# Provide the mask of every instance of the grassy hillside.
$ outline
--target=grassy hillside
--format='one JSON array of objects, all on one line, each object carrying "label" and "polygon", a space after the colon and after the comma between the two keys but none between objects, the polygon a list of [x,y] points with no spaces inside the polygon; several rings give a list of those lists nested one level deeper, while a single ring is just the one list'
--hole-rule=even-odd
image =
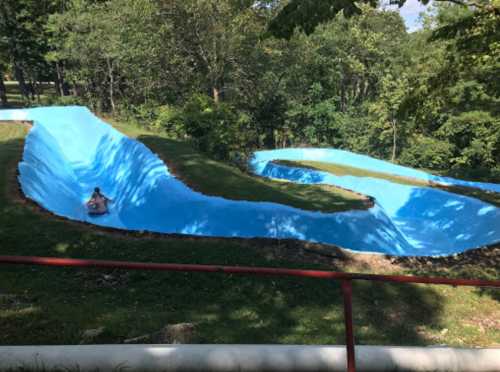
[{"label": "grassy hillside", "polygon": [[169,139],[161,135],[152,133],[136,127],[113,121],[115,127],[130,136],[137,138],[144,143],[164,160],[176,176],[180,178],[193,189],[208,195],[214,195],[236,200],[265,201],[280,203],[307,210],[329,212],[335,212],[356,209],[365,209],[371,206],[370,201],[362,195],[339,188],[327,185],[310,186],[252,176],[224,163],[212,160],[196,151],[188,143]]},{"label": "grassy hillside", "polygon": [[[197,327],[195,343],[279,343],[340,344],[344,342],[342,304],[339,283],[328,281],[227,276],[216,274],[105,271],[0,265],[0,344],[77,344],[82,341],[81,332],[104,326],[104,331],[93,343],[119,343],[128,338],[155,331],[167,324],[193,321]],[[386,273],[407,273],[494,278],[499,276],[498,250],[491,250],[484,254],[461,255],[447,259],[414,260],[386,258],[382,256],[354,255],[338,252],[333,257],[320,254],[322,246],[290,241],[156,237],[149,234],[123,234],[56,218],[20,198],[15,177],[16,165],[21,156],[24,128],[0,125],[0,254],[32,255],[158,262],[168,262],[315,268]],[[378,283],[356,283],[354,287],[355,332],[358,343],[412,345],[446,344],[483,346],[500,345],[500,299],[496,292],[422,285],[386,285]],[[140,136],[156,151],[166,158],[177,154],[176,169],[185,172],[181,176],[194,184],[202,176],[195,172],[195,167],[209,164],[215,174],[239,174],[237,170],[206,159],[180,144],[125,126],[119,126],[130,134]],[[223,192],[242,193],[245,184],[242,177],[232,189],[228,180]],[[288,197],[301,199],[276,187]],[[203,188],[216,187],[204,184],[197,187]]]}]

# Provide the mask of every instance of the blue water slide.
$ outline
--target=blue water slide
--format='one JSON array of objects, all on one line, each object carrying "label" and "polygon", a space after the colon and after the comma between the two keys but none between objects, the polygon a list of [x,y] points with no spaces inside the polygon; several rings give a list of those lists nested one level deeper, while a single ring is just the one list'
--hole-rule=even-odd
[{"label": "blue water slide", "polygon": [[[478,187],[485,190],[500,191],[499,185],[467,182],[446,178],[438,178],[429,174],[349,152],[329,149],[291,149],[256,152],[250,164],[256,174],[300,183],[315,184],[322,183],[340,186],[374,197],[376,202],[374,207],[364,211],[360,210],[332,213],[306,211],[275,203],[238,201],[204,195],[192,190],[170,173],[167,166],[143,144],[122,134],[95,116],[87,108],[74,106],[10,110],[0,110],[0,120],[32,120],[35,124],[26,138],[23,159],[19,166],[19,181],[24,194],[48,210],[60,216],[97,225],[129,230],[225,237],[244,237],[291,238],[337,245],[354,251],[383,253],[404,256],[449,255],[500,241],[500,209],[479,200],[431,188],[406,186],[375,178],[346,176],[341,177],[315,170],[289,167],[273,163],[272,160],[315,160],[338,163],[365,169],[440,182]],[[96,186],[100,187],[104,194],[112,199],[109,213],[102,216],[89,216],[85,204]]]}]

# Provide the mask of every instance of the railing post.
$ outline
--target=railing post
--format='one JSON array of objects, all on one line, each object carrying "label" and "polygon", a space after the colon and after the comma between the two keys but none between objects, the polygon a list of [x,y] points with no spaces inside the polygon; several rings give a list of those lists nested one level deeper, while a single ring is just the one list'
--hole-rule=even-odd
[{"label": "railing post", "polygon": [[352,306],[352,284],[351,280],[342,280],[341,285],[343,295],[344,309],[345,332],[346,336],[347,363],[347,372],[355,372],[355,355],[354,336],[353,329]]}]

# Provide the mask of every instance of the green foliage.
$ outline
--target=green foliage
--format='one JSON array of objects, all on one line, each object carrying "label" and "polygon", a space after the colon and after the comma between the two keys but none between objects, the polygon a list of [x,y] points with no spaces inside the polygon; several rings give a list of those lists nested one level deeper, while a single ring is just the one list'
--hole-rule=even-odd
[{"label": "green foliage", "polygon": [[70,96],[50,96],[47,102],[48,105],[61,106],[62,106],[85,105],[85,101],[80,97],[72,95]]},{"label": "green foliage", "polygon": [[143,103],[151,97],[169,99],[162,92],[168,89],[177,70],[169,68],[169,61],[164,61],[168,43],[163,51],[158,48],[170,34],[170,26],[163,22],[158,8],[152,0],[141,0],[96,2],[84,0],[74,0],[67,3],[67,8],[64,12],[51,14],[48,26],[53,36],[51,42],[54,49],[47,57],[66,65],[66,79],[72,81],[78,91],[94,109],[105,111],[114,111],[120,100],[130,103]]},{"label": "green foliage", "polygon": [[[307,34],[311,34],[321,24],[333,20],[340,12],[344,17],[348,18],[362,13],[364,5],[368,5],[374,8],[379,5],[379,1],[375,0],[289,0],[284,6],[280,8],[278,13],[269,24],[268,30],[270,34],[276,37],[289,39],[297,28],[303,31]],[[390,0],[389,3],[403,6],[407,0]],[[430,0],[418,0],[423,4],[428,4]],[[280,1],[273,1],[273,5],[280,4]],[[447,1],[445,0],[435,0],[438,1]]]},{"label": "green foliage", "polygon": [[181,110],[175,106],[169,105],[163,105],[153,104],[132,105],[124,105],[119,108],[119,114],[120,118],[137,126],[156,132],[165,132],[172,137],[181,138],[186,136]]},{"label": "green foliage", "polygon": [[457,116],[450,117],[437,133],[442,137],[454,144],[457,148],[452,159],[452,164],[457,167],[467,167],[471,168],[479,166],[487,166],[492,167],[500,163],[500,119],[493,118],[489,113],[482,111],[472,111],[462,113]]},{"label": "green foliage", "polygon": [[377,5],[377,1],[373,0],[291,0],[282,8],[278,14],[269,25],[269,32],[277,37],[290,38],[293,34],[296,27],[300,27],[306,34],[311,34],[319,24],[332,19],[341,11],[347,17],[357,14],[362,14],[358,4],[367,3],[374,7]]},{"label": "green foliage", "polygon": [[339,147],[343,145],[343,139],[340,132],[345,114],[338,112],[338,101],[334,98],[329,98],[316,103],[304,104],[299,104],[291,107],[287,114],[287,120],[294,129],[294,136],[308,144],[316,146],[329,146]]},{"label": "green foliage", "polygon": [[164,131],[168,134],[176,138],[182,138],[187,136],[182,115],[182,111],[176,107],[171,105],[161,105],[157,109],[156,119],[152,123],[152,129],[156,131]]},{"label": "green foliage", "polygon": [[444,170],[449,169],[454,152],[454,146],[447,141],[424,136],[422,135],[417,135],[410,139],[408,145],[403,151],[399,160],[402,163],[413,167],[434,169],[437,170]]},{"label": "green foliage", "polygon": [[445,12],[441,13],[441,24],[433,32],[431,39],[435,41],[442,39],[453,40],[458,50],[462,52],[462,56],[472,62],[492,63],[500,54],[500,35],[499,31],[500,23],[500,0],[487,1],[482,1],[483,6],[477,6],[476,12],[466,8],[459,8],[455,7],[451,12]]},{"label": "green foliage", "polygon": [[[433,20],[436,30],[425,31],[427,42],[431,42],[432,48],[424,49],[419,59],[426,62],[432,60],[434,64],[428,68],[423,65],[417,76],[409,76],[414,88],[405,105],[406,115],[410,116],[418,133],[439,140],[447,150],[444,154],[449,154],[445,160],[436,155],[436,161],[427,160],[429,165],[448,164],[458,171],[473,168],[482,169],[495,167],[499,162],[499,135],[498,123],[500,92],[497,76],[499,71],[498,58],[491,59],[496,56],[495,47],[492,37],[492,27],[500,27],[500,16],[493,20],[491,10],[479,8],[475,10],[467,9],[462,7],[441,5],[436,8],[437,14]],[[400,160],[405,161],[411,157],[406,155]],[[414,146],[419,142],[411,141],[410,146]],[[408,152],[418,153],[411,148]],[[479,45],[473,39],[482,41]],[[458,31],[459,24],[464,26]]]},{"label": "green foliage", "polygon": [[49,50],[48,40],[49,36],[45,28],[49,14],[55,11],[60,4],[59,0],[45,0],[42,7],[38,2],[29,0],[1,0],[0,5],[0,73],[2,81],[6,72],[19,82],[20,93],[26,101],[34,100],[36,95],[40,93],[37,89],[40,81],[52,80],[53,72],[52,66],[45,61],[44,56]]},{"label": "green foliage", "polygon": [[196,144],[202,151],[206,152],[219,159],[229,160],[238,158],[240,152],[250,151],[255,140],[255,136],[253,133],[252,122],[249,116],[233,109],[230,105],[223,103],[216,104],[211,98],[205,95],[195,94],[188,100],[183,109],[182,115],[184,120],[186,133],[195,139]]}]

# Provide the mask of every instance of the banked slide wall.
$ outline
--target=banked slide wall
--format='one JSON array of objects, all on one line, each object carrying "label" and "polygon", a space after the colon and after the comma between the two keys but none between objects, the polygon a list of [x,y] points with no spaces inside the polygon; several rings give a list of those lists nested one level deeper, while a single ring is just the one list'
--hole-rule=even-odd
[{"label": "banked slide wall", "polygon": [[[35,124],[26,138],[23,159],[19,166],[19,179],[24,194],[51,212],[71,219],[119,229],[225,237],[244,237],[291,238],[333,244],[356,251],[375,252],[406,256],[448,255],[500,241],[500,209],[479,200],[431,188],[406,186],[375,178],[346,176],[340,177],[314,170],[277,165],[271,160],[311,160],[337,163],[382,172],[451,184],[470,186],[500,192],[500,185],[468,182],[435,176],[368,157],[334,149],[291,149],[256,152],[250,164],[256,174],[303,183],[323,183],[341,186],[374,197],[376,201],[375,206],[367,211],[328,213],[305,211],[276,203],[237,201],[204,195],[192,190],[171,174],[165,164],[143,144],[127,137],[96,117],[86,107],[49,107],[14,110],[0,110],[0,120],[31,120]],[[96,185],[112,200],[109,214],[97,217],[87,215],[85,203]]]}]

